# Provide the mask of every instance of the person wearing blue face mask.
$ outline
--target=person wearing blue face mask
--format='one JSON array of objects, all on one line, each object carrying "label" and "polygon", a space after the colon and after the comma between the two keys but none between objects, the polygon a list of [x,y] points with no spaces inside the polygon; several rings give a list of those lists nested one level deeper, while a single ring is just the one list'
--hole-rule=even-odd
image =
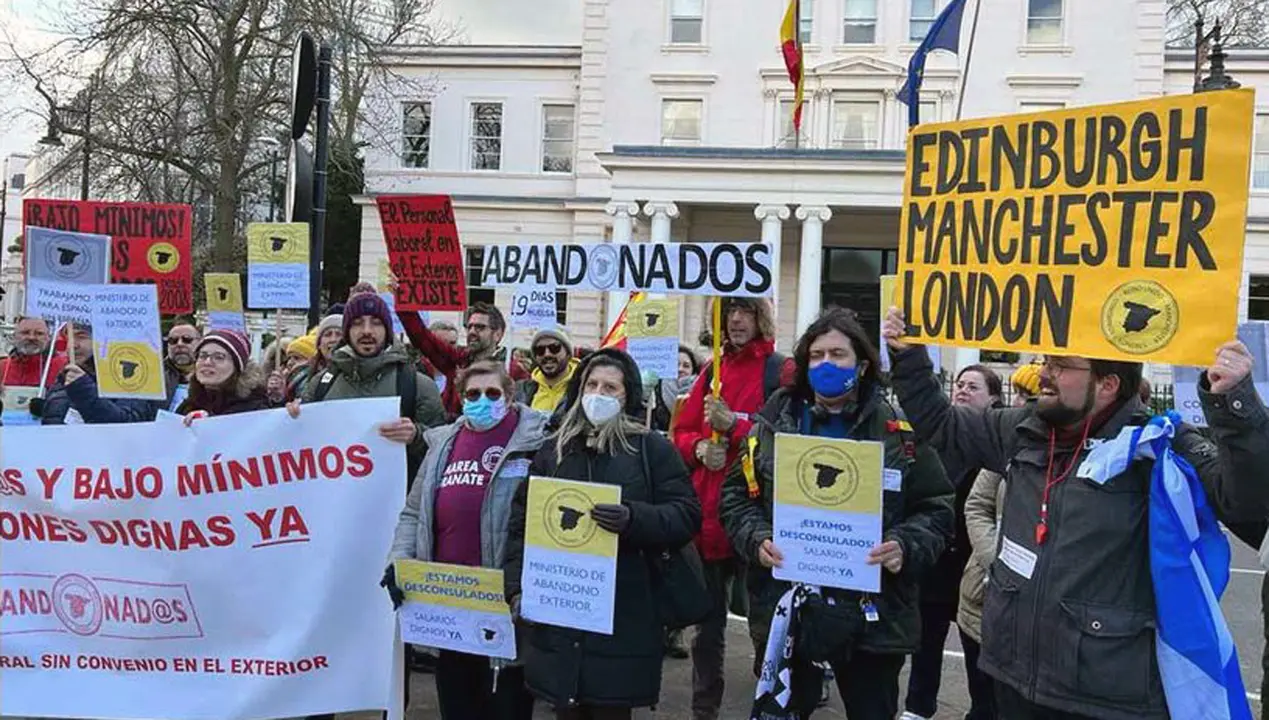
[{"label": "person wearing blue face mask", "polygon": [[[513,497],[527,479],[531,460],[545,442],[547,415],[511,401],[515,387],[503,364],[493,361],[478,361],[462,372],[456,381],[463,414],[453,423],[424,432],[424,440],[428,450],[398,523],[390,559],[412,559],[501,569],[507,553],[509,524]],[[435,675],[441,720],[530,720],[533,710],[533,697],[525,690],[522,665],[441,649],[437,660]],[[382,582],[397,607],[403,598],[390,564]],[[518,639],[526,636],[522,628],[517,630]]]},{"label": "person wearing blue face mask", "polygon": [[[780,548],[773,539],[772,512],[776,433],[879,442],[884,445],[885,477],[882,510],[882,542],[869,551],[868,563],[883,566],[880,594],[824,588],[824,602],[798,609],[801,629],[796,637],[792,681],[794,707],[803,719],[810,716],[820,699],[820,671],[796,653],[804,638],[813,638],[826,654],[850,720],[893,720],[898,710],[898,679],[906,655],[916,650],[921,636],[917,600],[920,578],[932,567],[953,534],[953,491],[937,455],[916,440],[882,393],[877,352],[852,312],[833,308],[814,321],[796,344],[794,386],[778,390],[755,419],[747,444],[752,462],[734,462],[723,486],[720,517],[731,542],[749,560],[749,629],[757,650],[754,673],[760,676],[772,620],[778,601],[792,585],[773,578],[770,570],[783,564]],[[835,602],[833,614],[821,609]]]}]

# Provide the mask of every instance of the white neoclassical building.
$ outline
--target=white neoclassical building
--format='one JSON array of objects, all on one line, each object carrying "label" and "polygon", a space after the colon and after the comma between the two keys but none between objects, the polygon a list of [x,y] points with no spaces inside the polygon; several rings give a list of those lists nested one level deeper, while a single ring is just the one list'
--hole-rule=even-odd
[{"label": "white neoclassical building", "polygon": [[[367,155],[361,255],[361,276],[373,280],[385,251],[373,202],[380,193],[444,193],[452,195],[470,267],[480,265],[482,244],[604,240],[643,242],[770,241],[780,248],[778,306],[780,345],[787,351],[796,332],[827,303],[846,304],[875,321],[878,309],[878,276],[895,271],[907,109],[896,99],[909,58],[943,0],[804,0],[801,27],[806,53],[806,106],[801,137],[794,139],[790,119],[793,94],[778,49],[778,30],[785,3],[775,0],[573,0],[542,31],[508,29],[520,3],[509,0],[471,0],[464,16],[473,44],[394,50],[388,60],[395,72],[428,76],[433,91],[426,97],[389,97],[397,131],[391,146],[377,145]],[[947,120],[1107,102],[1192,91],[1193,52],[1164,48],[1166,0],[983,0],[969,71],[965,73],[972,9],[967,11],[959,57],[938,51],[929,59],[921,101],[921,118]],[[1257,140],[1244,295],[1252,316],[1269,318],[1269,98],[1258,96]],[[602,296],[577,293],[560,301],[560,319],[585,343],[599,339],[613,315]],[[1230,73],[1246,85],[1269,82],[1269,53],[1235,52]],[[694,338],[703,320],[704,298],[685,302],[683,336]],[[506,293],[473,286],[472,299],[509,299]],[[481,23],[489,23],[494,44],[482,44]],[[965,362],[976,354],[961,351],[948,362]]]}]

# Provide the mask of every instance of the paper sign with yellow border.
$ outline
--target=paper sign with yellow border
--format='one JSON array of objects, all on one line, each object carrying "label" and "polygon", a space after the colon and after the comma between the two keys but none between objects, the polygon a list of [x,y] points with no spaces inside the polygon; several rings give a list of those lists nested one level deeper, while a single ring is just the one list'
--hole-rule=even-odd
[{"label": "paper sign with yellow border", "polygon": [[899,244],[900,301],[914,341],[989,349],[1190,365],[1209,364],[1217,347],[1235,336],[1241,278],[1248,196],[1254,94],[1249,88],[1159,97],[1140,101],[920,126],[909,137]]},{"label": "paper sign with yellow border", "polygon": [[206,293],[207,305],[209,312],[243,312],[244,308],[242,294],[240,274],[234,273],[206,273],[204,277]]},{"label": "paper sign with yellow border", "polygon": [[621,487],[614,485],[581,482],[534,476],[529,481],[523,568],[521,610],[523,617],[531,621],[607,634],[612,634],[618,540],[616,535],[597,526],[589,514],[594,505],[621,503]]},{"label": "paper sign with yellow border", "polygon": [[879,567],[865,564],[868,552],[882,541],[883,445],[877,442],[843,440],[778,433],[775,437],[775,482],[773,516],[773,541],[784,557],[783,567],[773,569],[773,575],[780,579],[817,585],[872,592],[880,591]]},{"label": "paper sign with yellow border", "polygon": [[104,361],[99,359],[97,365],[97,379],[99,394],[105,397],[166,400],[165,383],[161,356],[150,343],[136,341],[112,341],[106,344]]},{"label": "paper sign with yellow border", "polygon": [[309,226],[304,223],[251,223],[247,229],[248,261],[248,299],[251,307],[259,309],[286,308],[307,308],[309,303],[309,279],[310,271]]},{"label": "paper sign with yellow border", "polygon": [[661,299],[650,299],[646,296],[630,301],[627,312],[626,332],[628,338],[679,338],[679,301],[673,298]]},{"label": "paper sign with yellow border", "polygon": [[394,562],[396,583],[406,596],[399,613],[402,640],[408,643],[484,656],[511,659],[516,658],[516,643],[514,626],[503,592],[503,574],[501,570],[402,559]]}]

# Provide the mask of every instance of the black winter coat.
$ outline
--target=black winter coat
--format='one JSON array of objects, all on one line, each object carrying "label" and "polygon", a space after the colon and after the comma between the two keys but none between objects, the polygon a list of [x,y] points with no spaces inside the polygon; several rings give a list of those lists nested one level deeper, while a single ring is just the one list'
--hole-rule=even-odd
[{"label": "black winter coat", "polygon": [[[530,469],[530,475],[621,485],[622,503],[632,509],[630,527],[619,537],[613,634],[607,635],[541,624],[529,625],[523,656],[527,686],[534,695],[558,707],[579,706],[645,707],[655,705],[659,696],[664,648],[664,629],[654,601],[646,550],[683,547],[700,530],[701,510],[684,463],[668,440],[656,433],[646,434],[647,466],[652,471],[655,502],[649,497],[639,437],[630,438],[636,454],[600,455],[578,443],[562,459],[557,457],[554,442],[540,450]],[[512,504],[504,571],[506,598],[519,596],[524,549],[525,517],[529,483],[521,485]]]},{"label": "black winter coat", "polygon": [[[907,654],[916,651],[920,641],[919,584],[930,571],[952,537],[954,517],[952,509],[953,491],[937,455],[925,445],[904,446],[916,436],[899,428],[894,410],[875,394],[859,410],[850,438],[883,442],[885,467],[902,471],[901,490],[883,492],[882,517],[883,541],[897,540],[903,549],[903,564],[898,575],[882,569],[880,596],[872,596],[880,620],[865,623],[861,635],[855,638],[855,648],[876,654]],[[789,582],[773,578],[770,570],[757,563],[758,550],[764,541],[773,538],[774,440],[775,433],[797,434],[804,401],[794,397],[790,389],[777,390],[757,417],[749,436],[758,438],[754,471],[759,488],[758,498],[750,498],[741,460],[733,464],[723,487],[720,515],[722,523],[738,554],[749,563],[747,578],[750,600],[749,623],[764,637],[779,598],[791,587]],[[847,607],[858,607],[862,598],[859,592],[825,588],[826,594],[844,601]]]}]

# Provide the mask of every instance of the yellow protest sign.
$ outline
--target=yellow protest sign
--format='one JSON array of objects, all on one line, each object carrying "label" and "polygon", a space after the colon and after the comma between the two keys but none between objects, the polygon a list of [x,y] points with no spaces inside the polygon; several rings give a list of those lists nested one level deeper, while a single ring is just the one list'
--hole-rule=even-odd
[{"label": "yellow protest sign", "polygon": [[1208,364],[1216,347],[1235,336],[1240,285],[1247,204],[1254,92],[1242,89],[1163,97],[1125,103],[921,126],[909,136],[899,247],[900,302],[914,342],[1189,365]]},{"label": "yellow protest sign", "polygon": [[406,600],[448,607],[496,613],[507,613],[509,609],[503,597],[503,575],[502,570],[409,560],[398,560],[394,563],[397,585],[404,592]]},{"label": "yellow protest sign", "polygon": [[883,445],[877,442],[846,440],[777,433],[775,441],[775,500],[778,504],[870,515],[879,515],[881,508],[883,465]]},{"label": "yellow protest sign", "polygon": [[204,277],[208,312],[243,312],[243,300],[240,275],[236,273],[206,273]]},{"label": "yellow protest sign", "polygon": [[676,298],[652,300],[645,294],[630,301],[626,316],[626,332],[628,338],[679,338],[679,304]]},{"label": "yellow protest sign", "polygon": [[530,479],[526,519],[526,543],[544,549],[616,558],[618,539],[616,535],[598,527],[590,516],[590,510],[597,504],[620,502],[620,486],[563,480],[535,476]]},{"label": "yellow protest sign", "polygon": [[515,632],[509,609],[503,597],[503,574],[501,570],[401,559],[394,562],[396,583],[405,595],[399,614],[402,638],[405,642],[479,655],[512,659],[516,657]]},{"label": "yellow protest sign", "polygon": [[166,397],[161,354],[147,342],[135,341],[108,341],[104,361],[99,358],[97,364],[97,380],[99,392],[103,397],[126,397],[152,399],[162,399]]},{"label": "yellow protest sign", "polygon": [[307,264],[309,260],[309,225],[305,223],[250,223],[247,228],[248,262],[252,264]]},{"label": "yellow protest sign", "polygon": [[880,285],[880,311],[883,318],[889,308],[895,305],[898,301],[897,290],[897,275],[883,275],[879,277]]}]

